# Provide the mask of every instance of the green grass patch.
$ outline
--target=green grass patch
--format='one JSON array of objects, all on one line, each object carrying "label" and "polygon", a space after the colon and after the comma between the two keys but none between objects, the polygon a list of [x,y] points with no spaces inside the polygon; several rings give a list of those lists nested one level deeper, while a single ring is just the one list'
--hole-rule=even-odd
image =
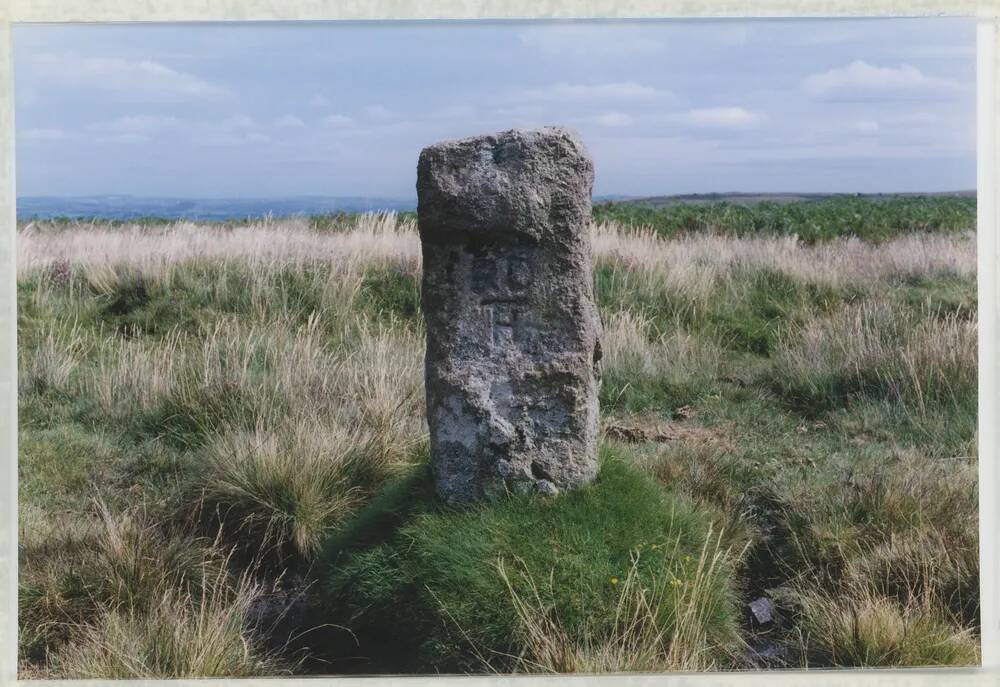
[{"label": "green grass patch", "polygon": [[764,355],[771,354],[780,336],[790,332],[794,326],[816,315],[830,312],[844,301],[844,296],[830,287],[804,281],[776,270],[756,269],[734,273],[731,284],[712,306],[706,317],[708,329],[734,350]]},{"label": "green grass patch", "polygon": [[398,319],[412,324],[420,319],[420,287],[421,277],[419,272],[406,271],[394,266],[378,266],[365,270],[354,306],[360,311],[371,314],[377,319]]},{"label": "green grass patch", "polygon": [[948,273],[939,275],[909,275],[902,281],[901,288],[903,301],[912,308],[939,316],[953,316],[965,319],[974,319],[978,313],[977,300],[977,286],[976,279]]},{"label": "green grass patch", "polygon": [[845,197],[836,197],[816,201],[785,204],[763,202],[748,206],[725,202],[700,204],[680,204],[656,208],[621,202],[613,202],[595,205],[594,216],[597,221],[611,221],[652,227],[660,236],[669,237],[705,232],[742,236],[797,236],[808,244],[848,236],[879,243],[909,232],[950,233],[974,229],[976,220],[976,198],[948,197],[926,197],[873,199]]},{"label": "green grass patch", "polygon": [[[344,608],[358,637],[393,649],[401,669],[483,670],[482,657],[504,664],[503,654],[516,653],[524,646],[523,625],[511,596],[539,594],[542,604],[559,618],[562,630],[582,645],[588,636],[596,641],[612,634],[622,584],[634,567],[640,583],[648,588],[664,577],[690,583],[709,536],[709,521],[690,501],[667,491],[644,473],[632,467],[618,449],[604,447],[601,473],[594,485],[555,499],[516,496],[462,511],[443,510],[430,501],[425,476],[413,478],[417,488],[392,490],[360,517],[359,526],[336,537],[325,554],[331,608]],[[705,650],[718,660],[726,659],[738,632],[730,568],[725,569],[703,590]],[[654,615],[668,636],[683,613],[665,599]],[[498,565],[510,572],[509,590]],[[396,526],[390,537],[379,533]],[[350,538],[354,535],[365,542],[360,546]],[[361,651],[378,649],[362,643]]]},{"label": "green grass patch", "polygon": [[83,507],[96,484],[106,479],[110,469],[120,454],[119,449],[109,440],[78,425],[66,423],[22,432],[19,439],[19,475],[20,497],[37,506],[44,504],[49,507],[61,509],[71,505],[77,508]]}]

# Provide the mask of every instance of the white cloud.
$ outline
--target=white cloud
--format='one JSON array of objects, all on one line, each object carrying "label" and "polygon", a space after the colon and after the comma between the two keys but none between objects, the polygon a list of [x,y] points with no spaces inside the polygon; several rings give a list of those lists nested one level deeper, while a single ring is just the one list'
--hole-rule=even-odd
[{"label": "white cloud", "polygon": [[121,133],[105,136],[100,136],[95,140],[99,143],[110,143],[137,144],[146,143],[152,140],[149,136],[143,134],[131,133]]},{"label": "white cloud", "polygon": [[272,139],[261,131],[261,126],[255,119],[245,114],[238,114],[215,120],[191,120],[163,115],[138,114],[121,116],[111,120],[88,125],[85,130],[73,136],[99,143],[119,143],[132,144],[145,143],[169,135],[174,142],[189,141],[201,144],[218,145],[237,145],[252,142],[266,142]]},{"label": "white cloud", "polygon": [[594,122],[602,126],[611,127],[627,127],[633,124],[633,118],[627,114],[615,111],[604,113],[593,118]]},{"label": "white cloud", "polygon": [[913,65],[903,64],[898,67],[885,67],[872,65],[862,60],[856,60],[845,66],[807,76],[801,83],[803,91],[816,98],[860,98],[894,99],[910,97],[938,97],[948,95],[962,88],[960,82],[926,75]]},{"label": "white cloud", "polygon": [[138,115],[125,115],[110,121],[93,124],[89,127],[94,130],[106,132],[116,135],[123,135],[146,136],[168,130],[180,128],[183,124],[180,119],[170,116],[140,114]]},{"label": "white cloud", "polygon": [[91,124],[87,128],[92,134],[94,140],[100,143],[144,143],[164,134],[181,134],[196,142],[216,144],[237,144],[243,142],[263,142],[271,139],[260,131],[260,126],[255,119],[245,114],[237,114],[218,120],[186,120],[171,116],[139,114],[121,116],[113,120]]},{"label": "white cloud", "polygon": [[514,100],[530,100],[546,102],[596,102],[600,103],[631,102],[648,102],[672,99],[673,95],[668,91],[662,90],[632,82],[617,82],[589,85],[561,82],[542,88],[525,89],[514,93]]},{"label": "white cloud", "polygon": [[393,112],[384,106],[379,104],[366,106],[363,111],[371,118],[381,121],[389,120],[395,116]]},{"label": "white cloud", "polygon": [[293,128],[303,128],[305,125],[303,121],[298,117],[293,115],[286,115],[274,119],[274,126],[277,128],[284,128],[288,129]]},{"label": "white cloud", "polygon": [[[350,138],[377,138],[382,140],[423,129],[423,121],[418,119],[409,120],[405,119],[396,119],[392,121],[365,125],[360,125],[348,119],[350,123],[338,126],[333,126],[337,131],[337,138],[343,139]],[[449,126],[446,133],[441,137],[458,137],[462,136],[455,127]]]},{"label": "white cloud", "polygon": [[113,93],[119,98],[148,101],[165,101],[215,99],[229,95],[227,89],[191,74],[174,70],[158,62],[147,60],[129,60],[118,58],[86,57],[64,54],[43,53],[36,56],[33,63],[40,76],[52,83],[100,90]]},{"label": "white cloud", "polygon": [[495,107],[488,110],[487,114],[493,117],[505,119],[535,119],[542,116],[546,110],[545,106],[535,103],[523,103],[510,106]]},{"label": "white cloud", "polygon": [[63,140],[70,137],[70,133],[63,129],[59,128],[30,128],[17,132],[17,138],[27,141],[54,141]]},{"label": "white cloud", "polygon": [[743,151],[730,151],[733,162],[740,161],[756,162],[768,160],[850,159],[873,159],[926,160],[936,158],[955,157],[957,151],[953,145],[938,144],[915,145],[909,142],[901,144],[885,144],[869,140],[860,140],[853,142],[839,141],[831,144],[801,145],[783,147],[779,145],[763,148],[754,148]]},{"label": "white cloud", "polygon": [[270,137],[260,131],[260,126],[254,118],[244,114],[237,114],[218,121],[205,121],[198,123],[193,140],[200,143],[212,145],[242,145],[253,142],[257,143],[271,141]]},{"label": "white cloud", "polygon": [[240,114],[223,119],[219,124],[219,128],[225,131],[250,131],[258,128],[258,124],[252,117]]},{"label": "white cloud", "polygon": [[744,128],[755,125],[763,119],[762,115],[737,106],[725,106],[723,107],[699,108],[690,110],[686,113],[685,120],[689,124],[700,127],[727,128]]},{"label": "white cloud", "polygon": [[332,114],[323,118],[323,124],[328,127],[335,128],[343,128],[353,126],[353,119],[345,115],[339,114]]},{"label": "white cloud", "polygon": [[473,106],[466,104],[460,104],[443,107],[433,111],[429,115],[429,119],[438,120],[464,119],[473,117],[477,111]]}]

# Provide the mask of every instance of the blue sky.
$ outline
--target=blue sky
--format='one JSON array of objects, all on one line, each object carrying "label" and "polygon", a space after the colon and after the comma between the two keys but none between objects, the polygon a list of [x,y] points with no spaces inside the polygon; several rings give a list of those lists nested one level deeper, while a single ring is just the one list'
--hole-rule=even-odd
[{"label": "blue sky", "polygon": [[296,195],[414,197],[416,159],[421,148],[436,141],[516,127],[561,124],[576,127],[595,157],[595,193],[641,195],[721,191],[788,191],[871,192],[952,190],[975,188],[975,27],[972,19],[891,20],[448,23],[363,23],[35,26],[15,26],[16,155],[19,196],[116,194],[211,197],[274,197]]}]

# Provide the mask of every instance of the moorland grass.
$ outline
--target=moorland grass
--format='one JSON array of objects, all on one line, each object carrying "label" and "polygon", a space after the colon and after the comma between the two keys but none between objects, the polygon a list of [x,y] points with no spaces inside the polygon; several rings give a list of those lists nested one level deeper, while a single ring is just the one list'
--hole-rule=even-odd
[{"label": "moorland grass", "polygon": [[[190,224],[33,224],[18,235],[20,483],[20,660],[23,673],[55,677],[232,675],[305,669],[262,648],[284,645],[253,630],[250,610],[281,602],[245,576],[309,588],[310,623],[344,628],[331,644],[319,630],[295,626],[319,662],[368,655],[364,670],[462,670],[581,671],[727,668],[749,665],[741,643],[754,637],[738,605],[764,593],[779,602],[780,626],[770,633],[793,666],[963,664],[975,660],[979,608],[975,485],[976,371],[975,243],[966,209],[944,202],[857,206],[847,201],[796,210],[763,209],[760,227],[712,208],[684,232],[607,222],[595,228],[595,288],[604,325],[601,398],[604,429],[638,443],[605,442],[602,482],[555,502],[526,498],[463,512],[437,511],[420,476],[428,455],[423,410],[419,243],[412,217],[367,215],[337,218],[322,226],[302,219],[209,226]],[[807,242],[786,234],[805,221],[823,221]],[[409,648],[393,658],[387,632]]]},{"label": "moorland grass", "polygon": [[253,632],[251,606],[259,596],[259,589],[247,581],[241,581],[234,587],[218,584],[196,596],[179,594],[170,588],[165,589],[152,605],[142,608],[131,606],[116,608],[100,615],[94,623],[81,626],[77,640],[54,658],[52,668],[55,673],[84,678],[120,679],[145,679],[277,676],[290,673],[289,668],[248,641]]},{"label": "moorland grass", "polygon": [[726,202],[699,204],[678,204],[657,208],[631,203],[612,202],[596,205],[594,209],[595,220],[650,227],[660,235],[666,237],[703,232],[730,234],[737,236],[793,235],[809,243],[854,235],[867,241],[880,242],[913,232],[962,232],[975,223],[976,199],[966,197],[897,197],[881,199],[844,197],[834,197],[814,201],[783,204],[766,201],[751,205]]}]

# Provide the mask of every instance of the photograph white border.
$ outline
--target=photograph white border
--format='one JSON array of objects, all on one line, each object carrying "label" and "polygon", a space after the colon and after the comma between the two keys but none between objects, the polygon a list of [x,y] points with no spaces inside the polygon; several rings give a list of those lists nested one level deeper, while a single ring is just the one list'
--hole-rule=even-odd
[{"label": "photograph white border", "polygon": [[[12,28],[13,23],[364,20],[583,19],[966,16],[977,18],[977,224],[979,341],[978,424],[982,645],[982,668],[934,669],[770,671],[610,676],[339,677],[282,679],[282,683],[303,687],[330,680],[340,685],[381,684],[405,687],[428,687],[445,681],[469,685],[492,685],[516,681],[520,685],[617,685],[630,687],[723,685],[783,687],[787,685],[867,685],[937,687],[943,681],[972,685],[1000,686],[1000,468],[997,457],[1000,450],[1000,287],[997,264],[1000,259],[1000,209],[996,196],[1000,173],[1000,137],[997,132],[1000,109],[1000,0],[547,0],[147,0],[76,0],[0,0],[0,443],[0,679],[0,686],[17,682],[17,404],[14,102]],[[149,685],[227,685],[237,680],[142,681]],[[71,681],[78,685],[121,684],[134,681]],[[245,685],[269,684],[273,679],[238,680]],[[32,685],[60,684],[64,681],[31,681]]]}]

